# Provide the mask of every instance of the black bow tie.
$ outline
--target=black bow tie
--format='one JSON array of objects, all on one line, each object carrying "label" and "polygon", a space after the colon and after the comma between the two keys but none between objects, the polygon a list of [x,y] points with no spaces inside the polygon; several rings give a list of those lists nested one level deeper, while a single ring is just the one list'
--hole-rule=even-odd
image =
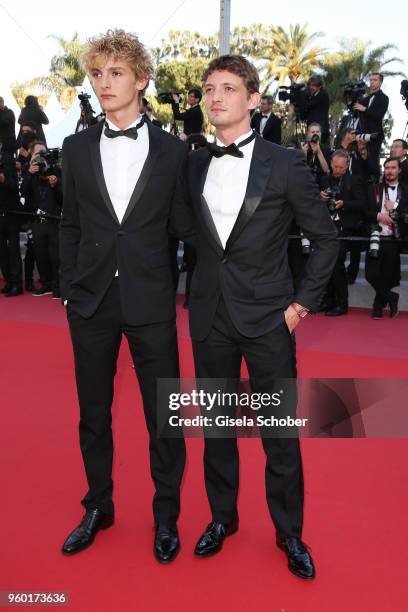
[{"label": "black bow tie", "polygon": [[237,144],[233,143],[226,147],[220,146],[214,143],[207,143],[207,148],[211,156],[219,158],[225,155],[230,155],[234,157],[241,158],[244,156],[242,151],[239,149],[244,146],[253,140],[256,135],[254,131],[250,136]]},{"label": "black bow tie", "polygon": [[396,188],[396,186],[389,186],[386,188],[393,190],[397,189]]},{"label": "black bow tie", "polygon": [[123,130],[112,130],[106,122],[104,133],[107,138],[115,138],[123,136],[136,140],[138,137],[138,129],[146,122],[143,117],[140,122],[136,126]]},{"label": "black bow tie", "polygon": [[268,116],[269,115],[264,114],[261,115],[262,118],[266,118],[267,120]]}]

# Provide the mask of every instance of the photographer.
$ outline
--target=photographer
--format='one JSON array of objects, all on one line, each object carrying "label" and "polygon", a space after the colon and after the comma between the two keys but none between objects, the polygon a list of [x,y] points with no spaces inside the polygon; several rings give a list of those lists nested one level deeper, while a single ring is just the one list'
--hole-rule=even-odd
[{"label": "photographer", "polygon": [[321,142],[326,145],[329,143],[330,130],[329,127],[329,108],[330,104],[329,97],[324,88],[324,83],[322,78],[318,75],[312,75],[307,83],[307,87],[305,91],[305,105],[302,114],[302,118],[304,118],[308,127],[313,123],[318,123],[321,127],[322,134],[321,137]]},{"label": "photographer", "polygon": [[[322,199],[327,205],[333,221],[338,229],[340,237],[351,236],[359,236],[365,229],[365,223],[367,216],[367,204],[362,182],[359,177],[351,175],[348,169],[350,160],[348,153],[343,150],[337,150],[332,154],[330,175],[323,177],[321,184],[322,189],[321,194]],[[336,265],[329,283],[326,296],[326,316],[340,316],[348,313],[348,283],[345,265],[346,254],[350,247],[348,242],[343,240],[340,244],[340,249]]]},{"label": "photographer", "polygon": [[407,239],[408,205],[408,188],[400,182],[400,160],[396,158],[388,158],[384,163],[384,173],[383,180],[378,189],[376,206],[372,213],[372,221],[378,223],[381,228],[381,235],[386,240],[381,240],[377,257],[373,257],[367,254],[365,272],[366,278],[375,291],[375,296],[372,313],[373,319],[380,319],[383,315],[383,309],[388,305],[390,309],[390,317],[395,318],[398,313],[398,306],[399,294],[390,290],[399,284],[401,276],[400,263],[400,257],[401,243],[396,240],[400,237]]},{"label": "photographer", "polygon": [[18,182],[14,160],[8,156],[3,157],[0,145],[0,267],[5,283],[2,293],[7,297],[13,297],[22,294],[22,265],[19,241],[19,230],[21,218],[17,215],[12,215],[13,211],[18,212],[22,210],[19,199],[18,188]]},{"label": "photographer", "polygon": [[203,125],[204,119],[200,104],[203,95],[199,89],[194,88],[188,91],[187,104],[191,107],[184,112],[180,112],[179,106],[180,100],[180,96],[174,92],[172,95],[172,102],[171,102],[174,120],[179,120],[184,122],[183,132],[187,137],[191,134],[201,133]]},{"label": "photographer", "polygon": [[280,118],[272,112],[273,101],[273,97],[268,95],[262,95],[260,102],[260,112],[255,112],[251,119],[251,128],[253,129],[265,139],[276,144],[281,144],[281,136],[282,122]]},{"label": "photographer", "polygon": [[0,144],[2,144],[3,155],[9,155],[13,156],[16,149],[17,148],[15,134],[15,116],[12,110],[6,107],[4,103],[4,99],[0,96]]},{"label": "photographer", "polygon": [[319,123],[312,123],[308,126],[307,133],[307,142],[302,144],[302,149],[306,157],[308,166],[310,167],[317,183],[319,185],[323,176],[328,174],[330,169],[329,167],[331,152],[329,148],[321,143],[322,131]]},{"label": "photographer", "polygon": [[59,298],[59,265],[58,246],[59,218],[62,206],[62,196],[60,174],[59,169],[50,158],[44,143],[36,140],[30,147],[31,156],[30,165],[21,185],[21,194],[25,198],[27,210],[37,214],[31,223],[35,258],[41,279],[41,287],[34,291],[33,295],[40,296],[52,293],[54,298]]},{"label": "photographer", "polygon": [[92,125],[94,125],[98,122],[96,118],[93,114],[94,112],[89,104],[85,105],[81,102],[80,109],[81,107],[80,117],[78,121],[75,129],[75,133],[79,133],[78,132],[88,128]]},{"label": "photographer", "polygon": [[371,135],[371,139],[367,143],[367,147],[370,159],[375,174],[378,178],[380,174],[379,162],[381,147],[384,137],[383,124],[383,120],[388,108],[389,102],[389,98],[382,92],[381,88],[384,78],[382,74],[378,72],[372,72],[369,77],[369,84],[370,90],[369,94],[362,99],[361,102],[357,102],[353,105],[353,109],[359,113],[359,132]]},{"label": "photographer", "polygon": [[[50,121],[39,104],[37,96],[30,95],[25,98],[25,105],[21,111],[18,121],[20,126],[25,125],[29,122],[35,126],[35,129],[38,139],[45,143],[46,141],[42,125],[48,125]],[[19,135],[21,134],[21,129]]]},{"label": "photographer", "polygon": [[408,145],[406,141],[402,139],[395,139],[392,143],[390,150],[390,157],[398,158],[400,162],[401,173],[400,171],[399,181],[408,187]]}]

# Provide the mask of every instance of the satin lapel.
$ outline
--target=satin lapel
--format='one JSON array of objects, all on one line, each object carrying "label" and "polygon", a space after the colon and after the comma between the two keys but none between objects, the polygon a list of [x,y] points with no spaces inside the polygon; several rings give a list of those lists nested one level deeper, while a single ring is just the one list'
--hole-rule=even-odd
[{"label": "satin lapel", "polygon": [[256,137],[250,169],[247,188],[244,200],[226,245],[225,252],[228,252],[232,244],[236,240],[259,206],[269,178],[271,173],[271,161],[272,155],[270,145],[271,144],[264,140],[259,135]]},{"label": "satin lapel", "polygon": [[103,199],[109,211],[116,222],[119,223],[107,189],[103,173],[103,169],[100,151],[100,143],[101,133],[104,125],[103,121],[93,128],[88,128],[89,144],[92,164],[97,183],[98,186]]},{"label": "satin lapel", "polygon": [[197,202],[197,207],[202,220],[204,229],[205,229],[210,242],[216,250],[223,254],[224,249],[216,228],[213,218],[208,205],[203,195],[206,178],[211,160],[211,156],[207,153],[204,153],[197,164],[196,175],[194,183],[196,191],[195,191],[194,196]]},{"label": "satin lapel", "polygon": [[157,128],[153,127],[150,122],[145,122],[149,132],[149,150],[148,155],[142,169],[139,179],[136,184],[124,216],[121,223],[123,225],[133,210],[145,189],[151,174],[156,164],[160,149],[160,133]]}]

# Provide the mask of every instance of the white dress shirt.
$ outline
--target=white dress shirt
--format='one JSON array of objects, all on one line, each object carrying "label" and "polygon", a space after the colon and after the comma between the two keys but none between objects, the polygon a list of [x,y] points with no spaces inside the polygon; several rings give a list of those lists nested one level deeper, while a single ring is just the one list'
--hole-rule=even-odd
[{"label": "white dress shirt", "polygon": [[[118,220],[122,221],[135,186],[138,181],[149,151],[149,136],[147,127],[145,123],[138,131],[138,138],[134,140],[125,136],[109,138],[104,134],[105,126],[102,130],[100,142],[100,149],[104,178],[109,195]],[[110,119],[105,122],[111,129],[116,131],[121,130]],[[126,128],[135,127],[140,121],[140,117]]]},{"label": "white dress shirt", "polygon": [[[382,204],[381,213],[388,213],[387,209],[385,206],[386,198],[387,194],[389,201],[394,203],[392,211],[398,207],[399,202],[398,201],[398,184],[394,189],[388,188],[388,189],[384,187],[383,192]],[[386,224],[380,223],[382,229],[381,234],[383,236],[393,236],[393,231]]]},{"label": "white dress shirt", "polygon": [[[147,125],[143,124],[138,130],[138,138],[134,140],[126,136],[121,136],[114,138],[108,138],[104,133],[105,125],[102,130],[100,142],[100,151],[104,177],[109,196],[119,222],[123,219],[131,197],[149,152],[149,138]],[[110,119],[105,121],[111,130],[119,131],[120,129]],[[140,117],[126,128],[135,127],[140,121]],[[115,276],[119,275],[117,270]]]},{"label": "white dress shirt", "polygon": [[271,114],[271,112],[267,113],[261,113],[266,115],[265,117],[261,116],[260,127],[260,135],[263,136],[263,132],[266,124]]},{"label": "white dress shirt", "polygon": [[[255,139],[254,139],[240,149],[244,155],[241,159],[227,154],[219,158],[213,157],[210,163],[203,191],[203,195],[209,207],[216,228],[222,244],[224,248],[237,218],[240,209],[243,203],[246,192]],[[252,134],[252,130],[240,136],[235,142],[237,145]],[[225,146],[222,142],[217,139],[217,145]]]}]

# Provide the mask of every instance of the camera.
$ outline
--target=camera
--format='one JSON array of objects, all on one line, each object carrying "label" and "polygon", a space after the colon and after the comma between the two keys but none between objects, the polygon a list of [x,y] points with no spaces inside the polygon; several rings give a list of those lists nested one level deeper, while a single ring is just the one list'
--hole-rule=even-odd
[{"label": "camera", "polygon": [[368,253],[370,257],[374,258],[378,258],[379,255],[380,241],[381,226],[375,224],[370,226],[369,231],[369,246]]},{"label": "camera", "polygon": [[361,102],[365,94],[366,88],[365,82],[362,80],[350,80],[343,84],[344,89],[343,92],[343,98],[349,110],[353,110],[353,105],[356,103]]},{"label": "camera", "polygon": [[401,239],[401,233],[399,224],[401,223],[407,226],[408,222],[408,213],[402,213],[395,209],[389,213],[390,217],[394,221],[392,228],[393,233],[393,237],[397,239]]},{"label": "camera", "polygon": [[313,134],[313,135],[310,139],[310,143],[314,143],[315,144],[319,143],[320,139],[318,134]]},{"label": "camera", "polygon": [[356,141],[362,141],[366,143],[372,141],[377,140],[380,135],[377,131],[372,133],[365,133],[357,134],[356,137]]},{"label": "camera", "polygon": [[82,93],[78,94],[78,98],[80,101],[80,105],[82,109],[85,113],[94,113],[94,112],[91,105],[89,101],[91,99],[91,95],[90,95],[85,92],[80,92]]},{"label": "camera", "polygon": [[325,193],[330,197],[327,201],[327,206],[330,213],[332,216],[336,211],[336,203],[335,203],[339,198],[340,191],[338,187],[328,187],[325,191]]},{"label": "camera", "polygon": [[311,251],[311,243],[309,239],[304,235],[302,231],[300,231],[301,243],[301,251],[303,255],[309,255]]},{"label": "camera", "polygon": [[179,92],[162,92],[157,95],[157,99],[160,104],[171,104],[174,102],[173,98],[173,94],[179,96],[180,100],[180,102],[182,102],[182,98]]},{"label": "camera", "polygon": [[38,166],[39,170],[38,172],[39,176],[46,176],[49,169],[57,164],[59,159],[59,151],[59,148],[49,149],[32,159]]},{"label": "camera", "polygon": [[294,105],[296,110],[304,107],[305,103],[305,83],[295,83],[290,86],[279,86],[278,99],[283,102],[288,101]]}]

